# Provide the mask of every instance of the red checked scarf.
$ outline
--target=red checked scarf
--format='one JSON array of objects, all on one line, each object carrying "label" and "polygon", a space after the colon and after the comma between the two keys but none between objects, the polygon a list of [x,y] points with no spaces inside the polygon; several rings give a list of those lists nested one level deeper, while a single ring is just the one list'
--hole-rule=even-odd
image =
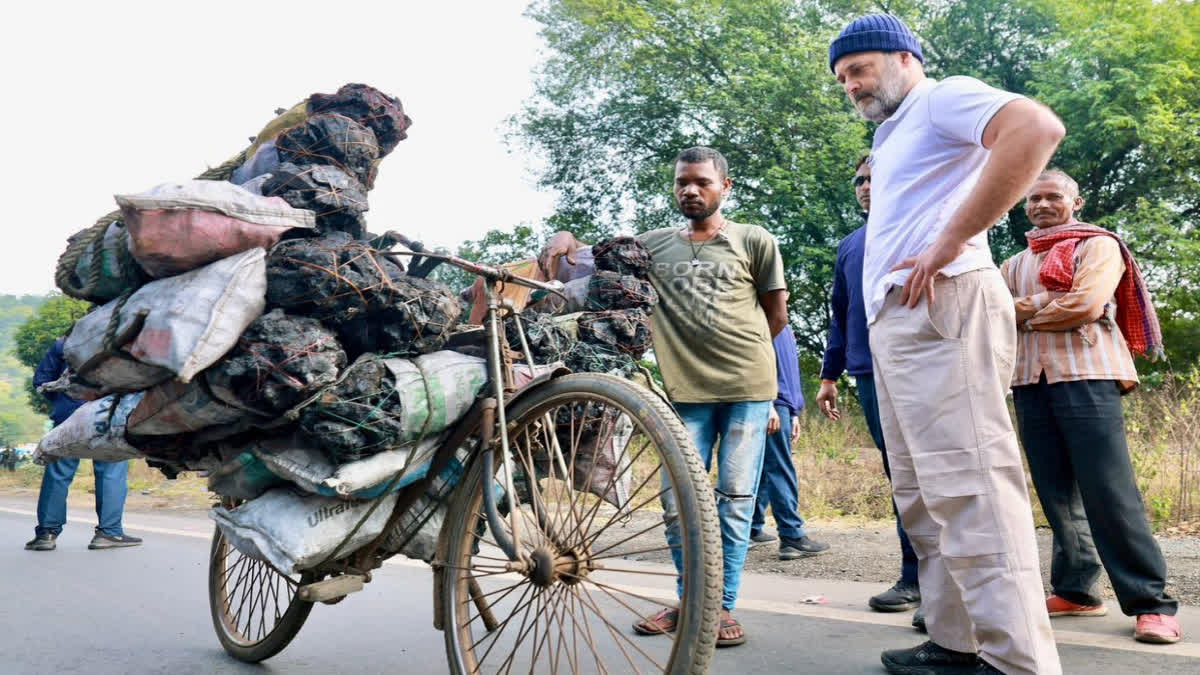
[{"label": "red checked scarf", "polygon": [[1151,297],[1139,268],[1125,243],[1112,232],[1086,223],[1076,222],[1066,226],[1031,230],[1026,235],[1031,250],[1035,253],[1049,252],[1042,263],[1038,280],[1050,291],[1068,291],[1072,288],[1075,269],[1075,249],[1080,240],[1096,236],[1110,236],[1118,242],[1125,266],[1125,271],[1116,289],[1117,308],[1116,321],[1133,353],[1142,355],[1153,361],[1164,356],[1161,330]]}]

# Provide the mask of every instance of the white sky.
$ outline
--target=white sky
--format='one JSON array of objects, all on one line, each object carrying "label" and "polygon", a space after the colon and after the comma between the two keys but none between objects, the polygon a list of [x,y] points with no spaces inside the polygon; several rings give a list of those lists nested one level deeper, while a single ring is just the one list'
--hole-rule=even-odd
[{"label": "white sky", "polygon": [[396,229],[431,244],[453,247],[490,229],[537,222],[552,212],[553,194],[535,190],[531,158],[511,153],[504,141],[504,122],[532,92],[531,72],[541,47],[535,23],[521,16],[528,0],[496,0],[413,2],[259,1],[135,2],[111,0],[93,3],[12,3],[0,30],[0,84],[5,95],[0,114],[5,153],[0,163],[6,219],[0,266],[0,293],[45,293],[53,288],[53,268],[68,236],[114,208],[113,194],[140,192],[160,183],[191,178],[244,148],[279,107],[289,107],[313,92],[332,92],[345,82],[365,82],[399,98],[414,123],[407,138],[382,163],[367,215],[371,231]]}]

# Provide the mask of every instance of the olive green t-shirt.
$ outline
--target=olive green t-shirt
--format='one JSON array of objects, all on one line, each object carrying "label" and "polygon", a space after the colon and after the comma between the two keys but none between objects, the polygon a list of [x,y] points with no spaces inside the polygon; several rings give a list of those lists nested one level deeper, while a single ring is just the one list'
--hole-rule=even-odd
[{"label": "olive green t-shirt", "polygon": [[[660,297],[652,315],[654,350],[670,400],[680,402],[770,401],[777,397],[775,354],[766,316],[758,298],[759,294],[786,288],[781,255],[774,237],[761,227],[728,222],[723,231],[703,244],[688,241],[683,228],[663,228],[639,236],[652,255],[650,279]],[[694,251],[699,264],[692,265]]]}]

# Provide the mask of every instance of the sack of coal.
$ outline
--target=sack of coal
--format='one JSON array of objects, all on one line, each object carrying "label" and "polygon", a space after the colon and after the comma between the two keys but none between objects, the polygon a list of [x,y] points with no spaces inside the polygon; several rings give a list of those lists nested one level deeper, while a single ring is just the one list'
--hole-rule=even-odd
[{"label": "sack of coal", "polygon": [[371,498],[379,495],[384,488],[399,489],[425,477],[429,470],[436,451],[451,431],[448,430],[438,435],[416,442],[386,450],[359,460],[338,465],[333,472],[322,481],[323,487],[344,498]]},{"label": "sack of coal", "polygon": [[231,457],[209,473],[207,486],[208,490],[222,496],[245,500],[254,500],[272,488],[284,485],[287,481],[271,471],[263,461],[254,453],[252,446],[241,446],[233,452]]},{"label": "sack of coal", "polygon": [[350,501],[337,498],[304,494],[287,487],[278,487],[269,490],[256,498],[231,509],[220,505],[210,510],[210,516],[233,546],[247,556],[268,562],[284,573],[291,574],[319,564],[335,553],[339,558],[352,553],[379,536],[391,514],[399,493],[391,493],[376,500]]},{"label": "sack of coal", "polygon": [[37,447],[34,456],[36,462],[43,464],[64,457],[85,458],[102,461],[118,461],[143,457],[143,453],[126,441],[126,424],[131,412],[137,407],[143,395],[137,393],[126,395],[111,395],[82,405],[63,423],[55,427],[42,438]]},{"label": "sack of coal", "polygon": [[531,294],[531,302],[526,308],[527,310],[550,314],[570,314],[587,309],[587,301],[591,275],[588,275],[566,282],[561,292],[565,299],[557,294],[541,290],[535,291]]},{"label": "sack of coal", "polygon": [[615,348],[606,345],[580,341],[575,343],[563,360],[565,366],[574,372],[582,372],[605,373],[619,375],[626,375],[632,373],[636,368],[636,362],[627,354]]},{"label": "sack of coal", "polygon": [[382,307],[337,326],[338,336],[350,356],[371,352],[393,356],[417,356],[441,350],[459,323],[462,307],[449,287],[438,281],[418,277],[402,276],[393,280],[390,293]]},{"label": "sack of coal", "polygon": [[601,241],[592,246],[592,252],[597,270],[613,272],[623,275],[631,275],[641,279],[647,279],[651,263],[651,257],[649,251],[641,241],[634,237],[626,236],[618,236]]},{"label": "sack of coal", "polygon": [[285,162],[273,168],[260,187],[261,194],[268,197],[279,197],[295,208],[308,210],[315,214],[317,229],[322,232],[345,232],[355,239],[360,239],[364,236],[366,224],[363,214],[369,209],[366,188],[355,179],[337,167],[328,165],[313,165],[299,166]]},{"label": "sack of coal", "polygon": [[347,363],[346,355],[332,332],[315,319],[287,314],[282,310],[276,309],[263,315],[250,324],[227,354],[205,372],[203,378],[216,396],[227,403],[268,415],[281,414],[313,395],[321,388],[336,381],[341,370]]},{"label": "sack of coal", "polygon": [[[122,222],[118,220],[107,225],[102,235],[93,227],[77,232],[68,239],[68,247],[63,257],[69,256],[78,244],[78,256],[66,276],[57,279],[64,293],[70,296],[100,303],[115,299],[127,290],[137,288],[150,279],[134,258],[129,249],[129,233]],[[60,265],[65,261],[60,257]]]},{"label": "sack of coal", "polygon": [[176,275],[253,248],[271,248],[286,231],[294,229],[312,230],[316,227],[313,212],[294,208],[281,198],[259,196],[227,181],[193,180],[180,183],[163,184],[142,193],[116,196],[128,234],[130,251],[143,270],[155,278]]},{"label": "sack of coal", "polygon": [[[553,315],[526,310],[520,316],[526,340],[535,362],[539,365],[563,360],[576,341],[568,329],[558,322]],[[518,330],[516,321],[507,321],[505,325],[506,340],[510,348],[519,354],[523,353],[523,347]]]},{"label": "sack of coal", "polygon": [[272,249],[267,258],[267,299],[269,306],[282,308],[292,313],[318,319],[333,325],[344,323],[373,311],[384,311],[396,296],[396,285],[404,276],[404,268],[368,245],[343,232],[334,232],[315,238],[295,239],[282,242]]},{"label": "sack of coal", "polygon": [[369,188],[373,183],[373,173],[376,161],[380,156],[380,149],[375,133],[369,128],[344,115],[326,113],[310,116],[303,125],[287,130],[277,137],[276,144],[281,162],[300,166],[309,165],[332,165],[342,170]]},{"label": "sack of coal", "polygon": [[650,281],[632,275],[606,271],[596,271],[590,278],[588,296],[588,310],[616,310],[653,307],[658,301],[658,295]]},{"label": "sack of coal", "polygon": [[199,377],[186,384],[178,381],[168,381],[145,391],[141,401],[128,417],[127,433],[134,436],[167,436],[183,434],[217,426],[231,434],[240,430],[238,424],[253,414],[245,410],[225,404],[212,395],[203,378]]},{"label": "sack of coal", "polygon": [[441,351],[411,359],[385,358],[367,353],[346,369],[337,383],[326,389],[300,413],[300,426],[305,436],[328,452],[335,465],[357,460],[409,442],[434,436],[456,422],[470,407],[488,380],[486,360],[449,351]]},{"label": "sack of coal", "polygon": [[652,330],[650,320],[645,311],[639,308],[618,311],[586,312],[581,314],[577,320],[579,341],[605,346],[639,360],[652,345]]},{"label": "sack of coal", "polygon": [[65,356],[73,371],[103,392],[141,391],[174,377],[185,383],[211,365],[232,348],[248,325],[262,313],[265,305],[266,277],[265,252],[258,247],[187,273],[148,283],[127,297],[110,302],[84,316],[76,322],[64,345]]},{"label": "sack of coal", "polygon": [[383,93],[371,86],[357,83],[343,85],[335,94],[312,94],[308,100],[308,114],[313,115],[335,113],[349,117],[373,130],[379,145],[381,157],[391,152],[399,142],[407,137],[406,131],[413,121],[404,112],[401,102],[396,98]]}]

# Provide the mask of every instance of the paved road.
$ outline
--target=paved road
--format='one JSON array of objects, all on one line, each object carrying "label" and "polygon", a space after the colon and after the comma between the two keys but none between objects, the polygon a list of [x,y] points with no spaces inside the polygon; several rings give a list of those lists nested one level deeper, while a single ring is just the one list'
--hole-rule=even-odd
[{"label": "paved road", "polygon": [[[0,500],[0,673],[331,673],[445,673],[443,638],[431,625],[430,570],[411,563],[385,565],[367,589],[334,606],[318,605],[295,641],[283,653],[260,666],[246,666],[226,657],[214,637],[207,604],[206,577],[209,523],[203,519],[146,513],[127,515],[127,528],[148,541],[142,548],[108,551],[87,551],[89,513],[75,510],[55,553],[32,553],[21,549],[33,526],[30,503]],[[910,646],[923,639],[905,625],[909,615],[881,615],[862,610],[862,599],[871,589],[860,584],[754,575],[747,577],[741,619],[751,637],[746,646],[718,652],[714,672],[748,674],[797,672],[827,674],[881,673],[878,650]],[[1200,673],[1200,643],[1184,643],[1164,649],[1138,645],[1128,638],[1129,620],[1120,616],[1055,623],[1067,673]],[[1200,613],[1191,612],[1185,618],[1194,630],[1200,630]],[[804,604],[816,594],[824,597],[818,604]]]}]

